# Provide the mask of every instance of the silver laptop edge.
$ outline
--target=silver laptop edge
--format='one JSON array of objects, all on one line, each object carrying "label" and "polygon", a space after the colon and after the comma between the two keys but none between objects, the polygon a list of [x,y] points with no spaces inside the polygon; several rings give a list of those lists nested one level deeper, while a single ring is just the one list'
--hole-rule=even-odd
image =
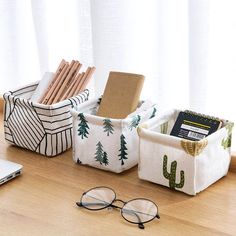
[{"label": "silver laptop edge", "polygon": [[16,163],[9,161],[1,159],[0,160],[0,185],[1,185],[18,176],[21,174],[23,166],[17,163]]}]

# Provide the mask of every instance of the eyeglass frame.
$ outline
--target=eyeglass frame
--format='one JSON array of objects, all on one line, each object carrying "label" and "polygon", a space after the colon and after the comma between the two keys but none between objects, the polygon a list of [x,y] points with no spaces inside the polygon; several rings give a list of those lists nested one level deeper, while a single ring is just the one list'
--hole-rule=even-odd
[{"label": "eyeglass frame", "polygon": [[[144,224],[149,222],[155,219],[155,218],[160,219],[160,217],[158,213],[158,208],[157,204],[150,200],[145,198],[135,198],[130,200],[126,202],[120,199],[117,199],[116,197],[116,193],[112,188],[104,186],[96,186],[98,187],[94,187],[88,190],[81,195],[80,202],[76,202],[76,204],[78,207],[82,207],[88,210],[93,211],[99,211],[107,208],[107,209],[111,208],[120,209],[121,215],[124,219],[130,223],[134,224],[138,224],[138,226],[140,229],[144,229],[145,228]],[[136,201],[134,200],[145,200],[150,202],[155,206],[157,210],[157,214],[152,219],[142,222],[138,215],[135,216],[141,221],[139,222],[133,222],[125,218],[122,213],[122,209],[123,209],[125,205],[132,201]],[[114,198],[111,202],[111,203],[103,201],[106,203],[110,203],[109,204],[101,208],[96,208],[94,209],[86,207],[88,206],[83,205],[82,200],[83,196],[85,195],[92,190],[96,189],[100,189],[98,188],[106,188],[110,190],[115,194]],[[122,202],[123,206],[122,207],[112,204],[115,202]],[[98,199],[98,200],[102,201],[99,199]]]}]

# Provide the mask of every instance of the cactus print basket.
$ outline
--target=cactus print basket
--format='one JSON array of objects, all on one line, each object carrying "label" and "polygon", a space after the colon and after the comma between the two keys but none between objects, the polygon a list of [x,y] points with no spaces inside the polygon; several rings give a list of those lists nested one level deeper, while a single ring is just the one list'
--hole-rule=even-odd
[{"label": "cactus print basket", "polygon": [[156,115],[157,108],[154,104],[140,103],[140,107],[133,113],[125,119],[112,119],[105,117],[96,116],[96,113],[99,106],[99,99],[94,99],[77,106],[78,111],[72,108],[71,112],[73,117],[73,160],[79,164],[83,164],[92,166],[101,169],[114,172],[119,173],[132,167],[138,163],[139,148],[138,147],[139,143],[137,129],[138,124],[152,118]]},{"label": "cactus print basket", "polygon": [[194,195],[203,190],[227,174],[231,158],[230,151],[233,123],[222,119],[223,123],[223,127],[205,138],[198,141],[192,141],[169,135],[179,113],[179,110],[172,110],[152,119],[142,124],[138,127],[138,131],[140,139],[140,148],[139,171],[138,169],[139,178],[163,185],[176,190],[184,192],[191,195]]},{"label": "cactus print basket", "polygon": [[89,93],[88,89],[78,95],[66,100],[50,105],[46,105],[33,102],[30,99],[38,85],[38,82],[21,88],[11,92],[4,93],[5,106],[4,113],[4,121],[5,139],[11,144],[22,147],[49,157],[57,155],[69,149],[72,145],[72,118],[70,112],[70,108],[88,100]]}]

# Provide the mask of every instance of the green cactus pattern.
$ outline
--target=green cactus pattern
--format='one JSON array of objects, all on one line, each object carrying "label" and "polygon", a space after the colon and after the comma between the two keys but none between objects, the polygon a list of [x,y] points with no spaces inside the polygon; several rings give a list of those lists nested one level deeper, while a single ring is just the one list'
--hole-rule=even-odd
[{"label": "green cactus pattern", "polygon": [[221,145],[222,145],[224,149],[230,148],[231,147],[232,131],[234,125],[232,122],[228,124],[228,126],[227,124],[225,128],[228,130],[228,136],[227,138],[222,140]]},{"label": "green cactus pattern", "polygon": [[149,119],[154,118],[156,114],[157,109],[154,107],[153,110],[152,114]]},{"label": "green cactus pattern", "polygon": [[177,161],[175,161],[171,162],[170,174],[167,170],[167,165],[168,159],[167,155],[164,155],[163,160],[163,174],[166,179],[169,179],[169,187],[172,189],[178,188],[182,188],[184,185],[185,179],[184,175],[184,171],[182,169],[180,172],[180,182],[178,183],[176,183],[176,177]]},{"label": "green cactus pattern", "polygon": [[132,132],[132,129],[137,127],[139,124],[141,119],[140,115],[139,115],[132,117],[132,120],[130,126],[129,124],[129,128]]},{"label": "green cactus pattern", "polygon": [[160,125],[162,126],[160,127],[161,129],[161,133],[163,134],[167,134],[168,126],[168,122],[166,122]]},{"label": "green cactus pattern", "polygon": [[87,123],[89,122],[85,119],[85,118],[83,114],[84,113],[79,113],[78,116],[80,120],[80,123],[78,125],[79,127],[78,132],[78,136],[81,136],[82,140],[84,138],[88,138],[88,136],[86,136],[90,133],[88,131],[89,127]]},{"label": "green cactus pattern", "polygon": [[113,126],[111,120],[107,118],[108,119],[104,119],[103,122],[103,126],[104,132],[108,133],[107,134],[108,137],[110,135],[108,134],[113,134],[114,131]]}]

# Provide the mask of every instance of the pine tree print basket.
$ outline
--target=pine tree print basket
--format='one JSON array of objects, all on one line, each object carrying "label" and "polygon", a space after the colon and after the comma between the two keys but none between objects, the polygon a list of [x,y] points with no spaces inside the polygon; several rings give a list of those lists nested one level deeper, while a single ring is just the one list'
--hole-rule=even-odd
[{"label": "pine tree print basket", "polygon": [[179,113],[179,110],[171,110],[149,121],[145,122],[138,127],[138,131],[140,139],[140,148],[139,171],[138,169],[139,178],[163,185],[176,190],[184,192],[190,195],[194,195],[203,190],[227,174],[231,158],[230,151],[233,123],[225,120],[223,120],[223,127],[205,138],[198,141],[192,141],[183,139],[169,135],[172,128]]},{"label": "pine tree print basket", "polygon": [[22,147],[49,157],[57,155],[69,149],[72,145],[72,118],[69,109],[88,100],[89,93],[88,89],[76,96],[52,105],[44,105],[30,101],[31,97],[38,85],[39,82],[26,86],[12,92],[8,92],[4,94],[5,105],[4,114],[4,121],[5,139],[11,144]]},{"label": "pine tree print basket", "polygon": [[96,114],[99,104],[100,99],[95,99],[77,106],[78,112],[75,108],[70,111],[73,117],[73,160],[79,164],[83,164],[92,166],[101,169],[114,172],[119,173],[132,167],[138,163],[138,139],[137,128],[138,124],[148,120],[149,119],[155,117],[157,109],[155,105],[146,106],[144,110],[141,105],[138,109],[141,111],[124,119],[111,119],[109,118],[96,116]]}]

